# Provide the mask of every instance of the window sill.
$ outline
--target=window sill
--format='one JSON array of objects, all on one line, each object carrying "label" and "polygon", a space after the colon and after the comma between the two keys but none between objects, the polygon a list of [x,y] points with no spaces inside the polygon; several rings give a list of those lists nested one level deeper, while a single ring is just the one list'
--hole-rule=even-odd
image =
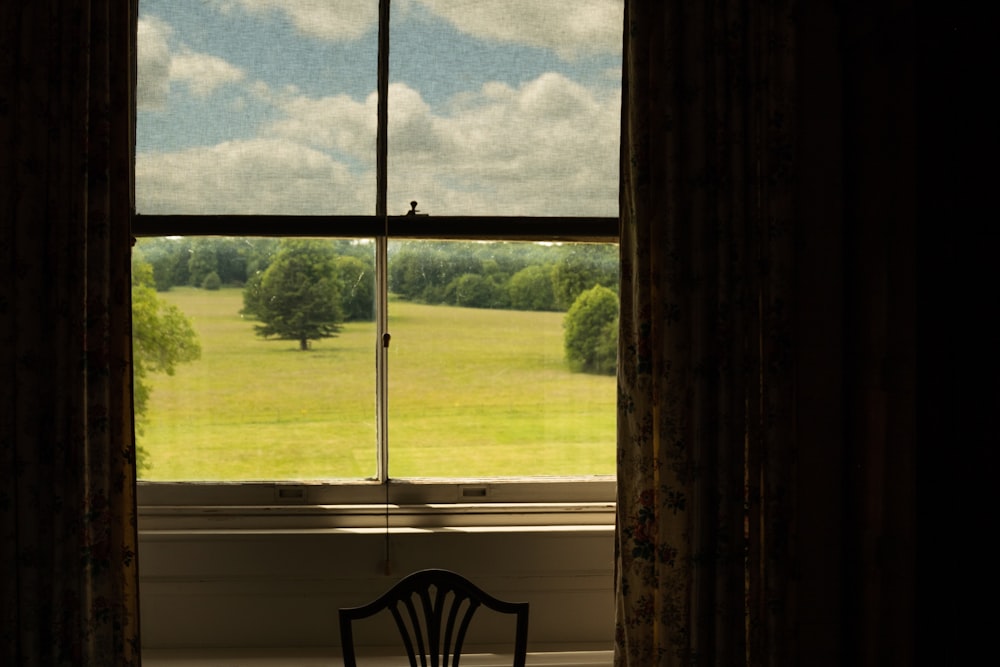
[{"label": "window sill", "polygon": [[[314,667],[342,664],[340,654],[333,650],[283,650],[279,649],[246,651],[224,650],[152,650],[143,650],[143,664],[149,667],[226,667],[236,664],[260,667],[285,666]],[[613,660],[613,650],[553,650],[529,652],[526,664],[542,667],[587,667],[610,666]],[[511,664],[511,656],[500,653],[470,653],[462,656],[461,664],[470,667],[493,667]],[[400,656],[382,656],[367,660],[363,663],[372,667],[395,667],[400,664]]]},{"label": "window sill", "polygon": [[372,483],[319,484],[273,483],[139,483],[139,530],[283,530],[340,529],[357,530],[446,529],[478,527],[580,525],[613,526],[615,518],[614,479],[582,479],[463,481],[408,480],[387,485]]},{"label": "window sill", "polygon": [[515,527],[519,529],[552,529],[558,525],[578,529],[585,526],[606,527],[615,525],[615,503],[491,503],[476,504],[374,505],[275,506],[171,506],[139,507],[139,528],[142,532],[186,530],[191,531],[243,530],[296,531],[329,530],[369,532],[447,530],[493,530]]}]

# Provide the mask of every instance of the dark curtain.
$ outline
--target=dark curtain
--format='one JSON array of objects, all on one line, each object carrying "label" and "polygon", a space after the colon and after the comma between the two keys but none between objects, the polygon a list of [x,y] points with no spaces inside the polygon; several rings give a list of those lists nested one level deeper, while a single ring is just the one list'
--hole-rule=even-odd
[{"label": "dark curtain", "polygon": [[619,383],[616,665],[796,665],[794,512],[792,287],[794,222],[792,177],[795,158],[795,29],[792,2],[632,0],[626,1],[621,162],[621,322],[619,350]]},{"label": "dark curtain", "polygon": [[0,454],[0,665],[126,665],[139,664],[134,447],[131,390],[130,299],[130,237],[132,126],[132,50],[134,10],[127,1],[43,1],[3,3],[0,13],[0,151],[2,277],[0,281],[0,360],[2,364]]}]

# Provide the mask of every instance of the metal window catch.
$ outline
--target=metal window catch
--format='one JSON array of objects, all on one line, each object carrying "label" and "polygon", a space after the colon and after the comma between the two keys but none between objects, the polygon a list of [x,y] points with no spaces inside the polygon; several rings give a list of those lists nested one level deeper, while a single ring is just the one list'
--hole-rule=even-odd
[{"label": "metal window catch", "polygon": [[424,213],[420,213],[417,209],[418,202],[414,200],[410,202],[411,210],[406,213],[407,216],[426,216],[430,214]]}]

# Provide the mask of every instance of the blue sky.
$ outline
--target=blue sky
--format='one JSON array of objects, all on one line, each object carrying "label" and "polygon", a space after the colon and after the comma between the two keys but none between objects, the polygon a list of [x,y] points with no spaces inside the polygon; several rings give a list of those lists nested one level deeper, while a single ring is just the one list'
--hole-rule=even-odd
[{"label": "blue sky", "polygon": [[[140,213],[227,213],[374,214],[374,163],[377,0],[142,0],[140,4],[137,163],[137,203]],[[394,0],[390,50],[389,211],[403,213],[413,197],[431,214],[617,215],[617,127],[620,102],[621,0]]]}]

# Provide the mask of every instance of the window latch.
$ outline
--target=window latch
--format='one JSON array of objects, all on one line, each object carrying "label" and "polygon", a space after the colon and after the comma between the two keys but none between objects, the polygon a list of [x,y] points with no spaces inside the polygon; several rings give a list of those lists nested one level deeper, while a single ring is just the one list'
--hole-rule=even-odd
[{"label": "window latch", "polygon": [[411,210],[406,213],[407,216],[426,216],[430,214],[424,213],[420,213],[417,208],[418,202],[414,200],[410,202]]}]

